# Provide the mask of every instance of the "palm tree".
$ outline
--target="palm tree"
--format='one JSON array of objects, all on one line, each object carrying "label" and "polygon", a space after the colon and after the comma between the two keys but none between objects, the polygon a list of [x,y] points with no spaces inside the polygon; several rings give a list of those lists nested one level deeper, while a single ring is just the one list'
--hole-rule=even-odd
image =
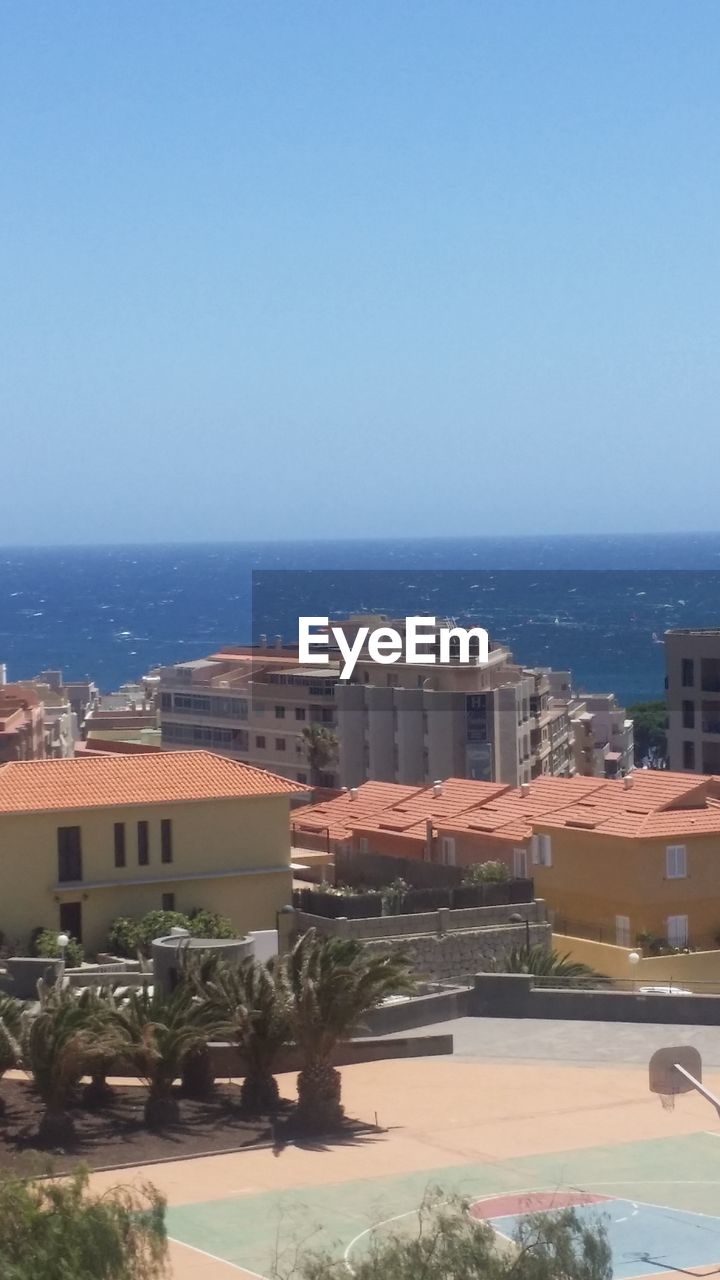
[{"label": "palm tree", "polygon": [[[21,1027],[22,1004],[11,996],[0,992],[0,1078],[8,1070],[15,1066],[20,1058],[20,1050],[19,1039]],[[0,1095],[0,1115],[5,1111],[4,1101]]]},{"label": "palm tree", "polygon": [[237,966],[219,965],[207,984],[208,997],[216,1003],[221,1017],[230,1024],[243,1056],[246,1070],[241,1091],[241,1101],[244,1109],[251,1115],[275,1113],[281,1100],[273,1069],[279,1052],[291,1036],[290,999],[283,967],[273,959],[266,965],[251,958]]},{"label": "palm tree", "polygon": [[405,956],[398,951],[372,952],[354,939],[319,936],[315,930],[310,930],[298,940],[293,949],[284,959],[283,966],[291,998],[291,1017],[295,1043],[299,1048],[303,1065],[298,1077],[298,1120],[302,1126],[314,1130],[330,1129],[341,1121],[344,1113],[341,1103],[341,1076],[332,1065],[333,1051],[340,1040],[348,1038],[357,1030],[364,1015],[388,996],[412,991],[415,985]]},{"label": "palm tree", "polygon": [[184,1063],[189,1054],[205,1046],[208,1040],[221,1033],[221,1023],[210,1003],[194,996],[190,984],[182,981],[170,994],[157,985],[150,991],[146,985],[140,990],[131,991],[126,999],[115,1009],[114,1020],[123,1041],[123,1056],[130,1060],[138,1074],[147,1083],[149,1091],[145,1106],[145,1121],[149,1128],[160,1128],[179,1119],[179,1108],[173,1093],[174,1082],[181,1075]]},{"label": "palm tree", "polygon": [[27,1016],[23,1041],[23,1060],[33,1076],[34,1084],[45,1106],[39,1132],[42,1141],[54,1146],[65,1146],[74,1140],[74,1126],[68,1108],[72,1095],[82,1076],[100,1069],[119,1053],[121,1038],[108,1016],[100,1010],[95,993],[88,989],[78,992],[55,985],[49,986],[41,981],[38,985],[40,1008],[36,1014]]},{"label": "palm tree", "polygon": [[526,974],[547,979],[557,979],[558,983],[593,984],[607,984],[610,980],[605,976],[584,963],[573,961],[568,952],[562,955],[549,946],[541,943],[529,946],[525,944],[513,947],[496,966],[496,972]]},{"label": "palm tree", "polygon": [[315,786],[320,785],[321,775],[335,764],[338,753],[338,741],[336,735],[329,729],[321,725],[309,725],[302,730],[302,738],[310,770],[310,783]]}]

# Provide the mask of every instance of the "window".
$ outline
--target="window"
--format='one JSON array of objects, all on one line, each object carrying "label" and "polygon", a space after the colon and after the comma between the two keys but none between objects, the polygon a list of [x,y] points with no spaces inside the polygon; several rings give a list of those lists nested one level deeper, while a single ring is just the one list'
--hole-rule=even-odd
[{"label": "window", "polygon": [[631,946],[630,920],[628,916],[616,915],[615,920],[615,941],[617,946],[627,947]]},{"label": "window", "polygon": [[173,859],[172,848],[172,821],[169,819],[161,819],[161,863],[171,863]]},{"label": "window", "polygon": [[57,835],[58,869],[58,881],[67,882],[82,880],[81,830],[79,826],[58,828]]},{"label": "window", "polygon": [[275,719],[285,719],[285,707],[277,705],[275,707]]},{"label": "window", "polygon": [[161,909],[164,911],[175,911],[175,894],[171,892],[161,894]]},{"label": "window", "polygon": [[298,771],[297,776],[297,782],[303,784],[307,784],[308,778],[307,773],[302,771]]},{"label": "window", "polygon": [[358,840],[358,847],[359,851],[365,853],[369,851],[369,841],[367,837],[360,837]]},{"label": "window", "polygon": [[114,862],[116,868],[121,868],[126,866],[126,850],[125,827],[125,823],[114,823]]},{"label": "window", "polygon": [[686,846],[682,845],[676,846],[668,846],[666,850],[666,875],[668,879],[675,878],[685,878],[687,874]]},{"label": "window", "polygon": [[688,945],[688,918],[685,914],[681,916],[671,916],[667,918],[667,938],[670,945],[676,947],[684,947]]},{"label": "window", "polygon": [[297,707],[295,710],[295,719],[298,721],[304,721],[306,718],[306,713],[305,708]]},{"label": "window", "polygon": [[451,837],[441,837],[441,859],[444,865],[455,866],[456,856],[455,839]]},{"label": "window", "polygon": [[539,865],[546,867],[552,867],[552,855],[551,836],[544,834],[538,835],[538,856],[537,860]]},{"label": "window", "polygon": [[695,703],[691,700],[684,700],[682,704],[682,709],[683,727],[687,729],[695,729]]},{"label": "window", "polygon": [[145,866],[149,864],[149,830],[147,821],[142,820],[137,822],[138,865]]},{"label": "window", "polygon": [[275,750],[280,752],[285,751],[286,747],[286,739],[283,737],[276,737],[275,740]]},{"label": "window", "polygon": [[683,768],[689,770],[694,770],[695,766],[695,744],[691,741],[683,741]]},{"label": "window", "polygon": [[683,687],[694,687],[694,659],[684,658],[681,665],[681,678]]},{"label": "window", "polygon": [[164,710],[172,710],[172,695],[169,693],[161,693],[160,701],[161,709]]},{"label": "window", "polygon": [[528,870],[527,863],[527,851],[523,848],[515,848],[513,851],[513,873],[516,878],[526,878]]},{"label": "window", "polygon": [[266,745],[266,739],[264,735],[257,735],[255,741],[257,749],[264,749]]}]

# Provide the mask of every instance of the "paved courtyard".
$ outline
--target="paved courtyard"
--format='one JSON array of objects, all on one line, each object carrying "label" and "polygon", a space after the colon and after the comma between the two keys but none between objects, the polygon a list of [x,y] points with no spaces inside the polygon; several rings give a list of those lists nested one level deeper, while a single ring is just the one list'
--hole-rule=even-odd
[{"label": "paved courtyard", "polygon": [[[667,1113],[647,1089],[647,1060],[661,1044],[695,1043],[705,1058],[705,1083],[720,1090],[720,1029],[464,1019],[450,1025],[459,1051],[455,1057],[395,1060],[343,1068],[344,1097],[348,1113],[382,1127],[353,1142],[292,1144],[279,1151],[263,1150],[184,1161],[93,1177],[98,1187],[128,1180],[153,1180],[168,1197],[174,1280],[271,1280],[278,1268],[283,1277],[297,1275],[296,1259],[305,1250],[326,1249],[349,1264],[381,1232],[413,1229],[419,1204],[431,1186],[460,1194],[477,1206],[487,1203],[487,1218],[502,1235],[535,1197],[578,1196],[584,1214],[599,1206],[609,1223],[618,1278],[701,1270],[720,1264],[720,1221],[715,1215],[720,1196],[720,1126],[712,1107],[694,1092],[678,1099],[675,1110]],[[281,1078],[282,1093],[292,1096],[294,1077]]]}]

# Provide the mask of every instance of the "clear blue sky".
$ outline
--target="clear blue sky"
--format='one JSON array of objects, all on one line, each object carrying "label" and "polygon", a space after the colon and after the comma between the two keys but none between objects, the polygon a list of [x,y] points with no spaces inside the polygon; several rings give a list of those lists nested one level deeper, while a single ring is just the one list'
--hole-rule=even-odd
[{"label": "clear blue sky", "polygon": [[710,529],[718,527],[718,422],[720,402],[720,4],[715,0],[155,0],[4,0],[0,5],[0,420],[2,493],[0,543]]}]

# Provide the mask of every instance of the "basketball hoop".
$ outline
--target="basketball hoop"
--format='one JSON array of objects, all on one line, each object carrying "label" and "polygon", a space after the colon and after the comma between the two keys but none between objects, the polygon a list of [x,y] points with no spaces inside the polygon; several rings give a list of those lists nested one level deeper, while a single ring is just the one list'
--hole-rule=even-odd
[{"label": "basketball hoop", "polygon": [[649,1066],[649,1090],[659,1096],[663,1109],[668,1112],[675,1110],[675,1100],[678,1094],[683,1094],[702,1087],[702,1067],[700,1053],[692,1046],[677,1046],[658,1050],[652,1056]]}]

